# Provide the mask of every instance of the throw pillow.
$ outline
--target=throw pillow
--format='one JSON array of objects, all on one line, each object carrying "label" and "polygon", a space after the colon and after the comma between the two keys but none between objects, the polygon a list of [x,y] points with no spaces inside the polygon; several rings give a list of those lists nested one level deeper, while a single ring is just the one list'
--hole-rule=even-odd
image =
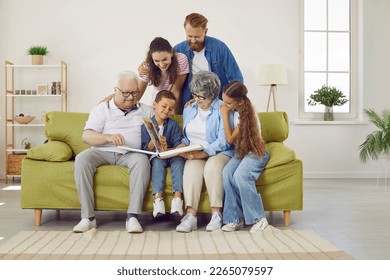
[{"label": "throw pillow", "polygon": [[27,153],[27,158],[36,160],[40,160],[58,162],[68,161],[73,155],[72,149],[66,143],[59,141],[49,141],[48,143],[35,147],[29,149]]}]

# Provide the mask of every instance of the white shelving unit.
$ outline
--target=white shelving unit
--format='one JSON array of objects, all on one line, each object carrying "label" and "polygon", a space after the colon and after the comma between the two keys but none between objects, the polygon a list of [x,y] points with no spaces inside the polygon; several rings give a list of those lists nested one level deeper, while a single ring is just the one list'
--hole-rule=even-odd
[{"label": "white shelving unit", "polygon": [[[9,172],[11,163],[10,159],[21,157],[27,153],[27,149],[23,148],[21,139],[32,139],[36,138],[35,144],[31,142],[32,146],[42,144],[44,139],[44,131],[43,112],[47,112],[53,110],[67,111],[68,80],[67,78],[68,66],[66,62],[62,61],[57,65],[18,65],[9,61],[5,61],[5,123],[5,144],[6,166],[5,170],[7,183],[9,178],[21,177],[21,174],[17,174],[13,171]],[[24,115],[34,115],[35,119],[28,124],[20,124],[16,122],[13,117],[22,113],[27,113]],[[51,95],[51,83],[55,81],[61,82],[61,90],[59,94]],[[46,85],[47,90],[46,94],[38,94],[37,89],[37,85]],[[21,93],[24,89],[24,94]]]}]

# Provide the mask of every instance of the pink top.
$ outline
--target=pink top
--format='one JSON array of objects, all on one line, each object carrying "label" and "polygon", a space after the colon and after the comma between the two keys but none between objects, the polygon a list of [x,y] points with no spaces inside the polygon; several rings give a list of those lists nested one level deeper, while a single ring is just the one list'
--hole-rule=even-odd
[{"label": "pink top", "polygon": [[[169,76],[167,72],[162,70],[162,74],[159,86],[157,87],[153,86],[152,97],[152,102],[154,101],[156,96],[159,91],[164,90],[171,90],[174,84],[170,84],[169,80]],[[189,65],[188,60],[186,55],[181,53],[175,53],[175,57],[178,63],[177,71],[177,75],[188,74],[189,72]],[[140,75],[140,80],[149,83],[150,80],[149,75]]]}]

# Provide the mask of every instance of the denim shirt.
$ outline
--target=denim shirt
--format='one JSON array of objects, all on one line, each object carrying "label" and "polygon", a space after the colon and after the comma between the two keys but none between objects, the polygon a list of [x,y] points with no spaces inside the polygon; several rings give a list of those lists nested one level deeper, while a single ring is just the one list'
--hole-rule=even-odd
[{"label": "denim shirt", "polygon": [[[227,155],[231,157],[233,154],[233,146],[227,143],[224,129],[223,120],[222,116],[220,112],[220,106],[223,102],[217,98],[211,103],[210,108],[211,113],[207,116],[206,123],[206,139],[209,144],[203,151],[210,156],[216,155],[217,153],[222,152]],[[190,142],[186,134],[186,128],[190,121],[197,115],[198,111],[198,106],[196,102],[194,102],[190,105],[184,109],[183,116],[183,131],[184,137],[182,141],[187,145],[190,145]]]},{"label": "denim shirt", "polygon": [[[179,126],[177,122],[169,118],[167,119],[166,119],[163,125],[163,134],[166,138],[168,148],[174,148],[180,144],[183,137]],[[147,130],[144,124],[143,124],[141,128],[141,149],[146,150],[148,150],[147,146],[151,139]],[[158,132],[159,128],[159,127],[157,122],[155,118],[155,116],[154,115],[151,119],[153,123],[156,127]],[[155,148],[152,150],[155,151]]]},{"label": "denim shirt", "polygon": [[[221,82],[221,88],[219,98],[221,99],[223,89],[225,88],[226,84],[232,81],[237,80],[243,83],[243,76],[237,63],[232,53],[225,43],[213,37],[205,36],[205,56],[208,62],[210,68],[209,70],[214,73],[218,76]],[[186,55],[189,61],[190,72],[187,76],[186,81],[184,85],[182,90],[181,105],[181,111],[186,102],[191,99],[189,85],[192,78],[192,61],[194,57],[194,52],[190,49],[187,41],[183,41],[174,47],[174,51],[182,53]]]}]

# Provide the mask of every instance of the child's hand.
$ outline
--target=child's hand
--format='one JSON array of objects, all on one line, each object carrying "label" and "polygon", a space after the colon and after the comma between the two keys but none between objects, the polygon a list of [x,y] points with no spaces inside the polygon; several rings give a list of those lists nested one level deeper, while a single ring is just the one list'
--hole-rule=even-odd
[{"label": "child's hand", "polygon": [[228,115],[229,110],[224,103],[220,106],[220,111],[222,115]]},{"label": "child's hand", "polygon": [[166,142],[166,137],[164,136],[160,136],[160,140],[161,146],[163,151],[167,151],[168,149],[167,140]]}]

